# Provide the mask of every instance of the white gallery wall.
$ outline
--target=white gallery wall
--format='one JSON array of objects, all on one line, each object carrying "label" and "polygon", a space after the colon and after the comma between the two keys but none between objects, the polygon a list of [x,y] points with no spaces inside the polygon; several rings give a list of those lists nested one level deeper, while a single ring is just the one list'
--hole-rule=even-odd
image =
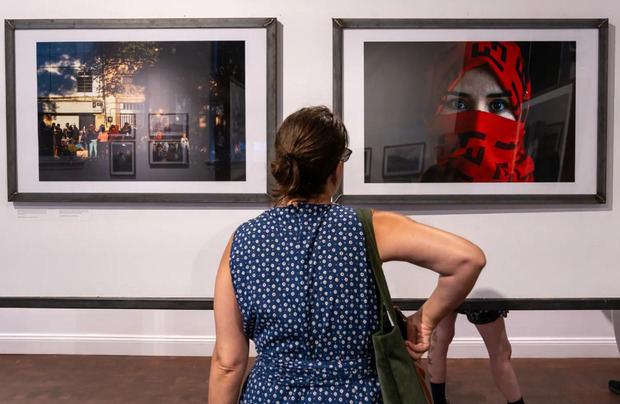
[{"label": "white gallery wall", "polygon": [[[609,128],[610,138],[608,203],[603,206],[576,206],[556,208],[508,208],[435,210],[428,208],[403,211],[416,220],[461,234],[486,248],[490,263],[481,278],[482,285],[501,278],[529,285],[538,297],[544,297],[544,284],[563,282],[562,271],[568,261],[571,272],[583,271],[583,285],[604,285],[605,295],[620,297],[620,211],[614,204],[619,187],[619,169],[612,163],[620,157],[620,148],[613,138],[620,130],[615,118],[619,109],[614,101],[619,90],[615,78],[619,72],[615,59],[618,52],[615,26],[620,20],[620,3],[613,0],[595,0],[568,4],[562,0],[508,2],[387,0],[295,1],[164,1],[143,0],[102,2],[25,0],[20,2],[2,2],[1,19],[102,18],[215,18],[276,17],[281,24],[280,113],[285,116],[303,106],[318,104],[332,105],[332,18],[610,18]],[[262,211],[256,207],[219,207],[111,204],[15,204],[7,201],[5,63],[0,64],[0,250],[0,296],[213,297],[214,276],[222,250],[236,226]],[[0,353],[126,354],[145,355],[210,355],[216,338],[211,311],[28,309],[0,308]],[[509,314],[508,329],[515,357],[618,357],[612,311],[514,311]],[[526,258],[556,274],[553,278],[542,272],[539,279],[525,279],[514,271],[502,275],[500,263],[521,258],[528,250],[504,254],[494,235],[479,223],[492,223],[528,246],[546,246],[530,249],[538,256]],[[456,357],[486,357],[486,351],[474,328],[459,316],[455,341],[449,355]],[[397,297],[416,294],[415,276],[428,280],[431,273],[392,271],[387,275]],[[590,244],[597,254],[588,255]],[[0,41],[1,52],[4,56],[4,41]]]}]

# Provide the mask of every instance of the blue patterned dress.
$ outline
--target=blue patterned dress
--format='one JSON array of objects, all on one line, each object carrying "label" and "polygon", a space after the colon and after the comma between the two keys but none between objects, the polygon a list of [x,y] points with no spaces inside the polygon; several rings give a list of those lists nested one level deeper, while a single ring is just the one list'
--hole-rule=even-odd
[{"label": "blue patterned dress", "polygon": [[380,390],[373,359],[371,335],[378,330],[376,293],[371,269],[366,259],[363,228],[354,209],[339,205],[301,204],[274,208],[238,227],[233,239],[230,258],[231,274],[237,300],[242,313],[244,333],[255,342],[258,356],[242,393],[241,403],[381,403]]}]

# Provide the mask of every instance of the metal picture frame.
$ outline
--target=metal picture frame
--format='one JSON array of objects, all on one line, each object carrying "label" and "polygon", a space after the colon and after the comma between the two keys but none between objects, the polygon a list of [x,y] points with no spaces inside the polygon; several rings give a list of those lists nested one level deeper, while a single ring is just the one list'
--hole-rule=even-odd
[{"label": "metal picture frame", "polygon": [[[8,200],[14,202],[110,202],[247,203],[265,205],[270,202],[269,191],[273,182],[268,173],[269,144],[273,143],[277,122],[277,20],[273,18],[207,19],[104,19],[82,20],[61,19],[49,20],[5,20],[5,59],[6,63]],[[99,42],[151,44],[151,52],[157,52],[156,41],[171,42],[191,32],[198,36],[187,41],[220,43],[242,41],[245,58],[242,72],[251,85],[238,86],[235,103],[243,102],[247,125],[257,121],[253,128],[262,127],[251,140],[253,147],[243,147],[243,151],[254,155],[244,155],[249,163],[234,161],[235,170],[246,170],[244,175],[228,175],[217,166],[231,154],[228,148],[231,142],[216,141],[226,145],[216,156],[208,146],[192,151],[205,154],[204,161],[194,161],[204,170],[220,171],[210,179],[197,178],[187,187],[188,181],[165,178],[155,184],[138,178],[149,165],[148,152],[151,139],[147,122],[140,122],[140,116],[164,111],[148,111],[134,98],[128,96],[117,102],[116,107],[104,110],[107,93],[101,95],[102,102],[94,101],[88,112],[106,127],[115,122],[130,121],[131,130],[125,134],[109,134],[109,142],[135,142],[134,174],[130,176],[117,174],[109,176],[112,180],[80,181],[73,184],[65,178],[39,179],[36,155],[24,145],[23,139],[38,130],[24,130],[33,126],[30,120],[38,122],[42,109],[40,100],[26,99],[22,90],[28,88],[31,94],[37,94],[37,61],[22,57],[24,53],[36,54],[37,43]],[[74,77],[78,90],[88,95],[97,91],[87,83],[90,71],[84,70]],[[215,109],[206,104],[204,114],[208,119],[192,117],[203,128],[214,125],[209,120],[217,119]],[[219,118],[225,122],[229,111],[229,91],[221,91]],[[171,112],[185,112],[182,98],[178,98],[170,103],[179,106]],[[122,73],[126,76],[142,65],[131,65]],[[211,87],[197,90],[212,91],[218,83],[211,83]],[[52,158],[56,152],[55,146],[50,153],[51,164],[56,163]],[[227,130],[217,132],[217,136],[226,137]],[[240,97],[238,93],[245,90],[252,91]],[[35,149],[38,141],[31,139],[30,143]],[[128,86],[139,86],[144,84],[129,82]],[[168,168],[156,167],[160,174]],[[192,133],[195,145],[198,134]],[[101,38],[91,39],[96,33]],[[24,72],[33,72],[31,76]]]},{"label": "metal picture frame", "polygon": [[150,139],[168,139],[177,140],[181,138],[183,134],[189,135],[189,120],[188,113],[148,113],[148,134]]},{"label": "metal picture frame", "polygon": [[[403,86],[404,75],[396,75],[385,70],[386,63],[392,63],[389,55],[401,55],[403,47],[441,46],[452,43],[484,41],[513,41],[523,48],[524,43],[531,42],[528,52],[541,52],[544,42],[562,49],[569,48],[575,54],[564,52],[561,63],[568,57],[597,77],[595,86],[591,86],[592,78],[577,75],[570,80],[564,71],[553,72],[556,76],[546,79],[554,85],[533,87],[531,104],[540,103],[544,95],[554,91],[565,92],[571,87],[568,107],[575,110],[569,118],[556,120],[547,124],[563,122],[563,141],[573,133],[577,146],[569,144],[565,147],[574,153],[573,160],[583,159],[587,164],[574,164],[574,180],[568,174],[550,188],[547,182],[520,183],[507,181],[502,183],[457,183],[456,179],[429,183],[407,179],[400,183],[393,183],[390,178],[383,184],[381,164],[374,164],[371,179],[365,172],[366,164],[358,151],[345,168],[340,202],[352,204],[381,204],[402,206],[429,204],[449,205],[524,204],[604,204],[607,199],[607,115],[609,24],[607,19],[347,19],[335,18],[333,22],[333,59],[334,63],[333,104],[335,113],[343,118],[351,137],[350,147],[355,151],[383,146],[416,142],[415,137],[407,141],[406,133],[392,143],[369,143],[367,139],[388,138],[395,127],[416,134],[416,129],[399,121],[397,111],[377,109],[373,106],[387,101],[401,106],[401,116],[407,113],[408,101],[393,101],[395,90]],[[376,59],[383,69],[366,71],[369,51],[376,48]],[[432,163],[436,147],[427,143],[425,154],[427,169]],[[382,74],[387,77],[381,84],[393,80],[384,89],[370,81]],[[376,135],[364,132],[372,121],[384,132]],[[571,162],[561,155],[565,167]],[[419,75],[419,71],[412,71],[411,76]]]},{"label": "metal picture frame", "polygon": [[177,166],[184,167],[189,165],[189,151],[188,153],[189,146],[180,140],[159,140],[158,139],[149,141],[149,147],[148,151],[149,155],[149,166]]},{"label": "metal picture frame", "polygon": [[411,143],[413,144],[385,146],[383,160],[383,178],[396,177],[408,177],[421,175],[423,169],[425,143]]},{"label": "metal picture frame", "polygon": [[110,146],[109,160],[110,166],[110,176],[121,176],[128,177],[135,176],[136,172],[135,163],[135,153],[136,149],[135,145],[135,141],[111,141]]}]

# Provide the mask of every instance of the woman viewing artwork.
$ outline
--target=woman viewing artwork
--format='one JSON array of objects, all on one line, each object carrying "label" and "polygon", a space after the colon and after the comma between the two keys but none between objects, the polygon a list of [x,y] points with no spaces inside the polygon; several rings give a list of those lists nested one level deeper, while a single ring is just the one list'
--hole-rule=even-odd
[{"label": "woman viewing artwork", "polygon": [[[325,107],[308,107],[293,113],[283,122],[276,135],[274,160],[270,169],[277,183],[275,207],[244,223],[234,232],[223,254],[216,280],[214,303],[216,334],[209,384],[209,403],[265,403],[320,402],[381,403],[381,389],[374,364],[371,335],[378,330],[377,301],[373,274],[366,253],[363,229],[355,209],[332,203],[332,197],[340,185],[344,164],[350,156],[347,131],[341,121]],[[393,212],[375,211],[372,220],[381,261],[401,260],[433,270],[439,274],[437,286],[420,310],[407,318],[407,348],[411,356],[417,359],[428,349],[430,335],[440,321],[457,307],[471,290],[485,262],[485,256],[477,246],[459,236],[430,227]],[[256,361],[244,384],[242,380],[248,363],[248,340],[254,340],[257,353]]]}]

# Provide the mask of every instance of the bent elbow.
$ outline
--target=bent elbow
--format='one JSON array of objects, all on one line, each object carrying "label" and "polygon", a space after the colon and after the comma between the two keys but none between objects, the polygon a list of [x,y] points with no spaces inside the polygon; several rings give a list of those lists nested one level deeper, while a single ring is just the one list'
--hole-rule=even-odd
[{"label": "bent elbow", "polygon": [[218,374],[224,378],[236,379],[245,373],[245,367],[236,366],[232,366],[225,365],[221,363],[217,363],[215,364]]},{"label": "bent elbow", "polygon": [[457,267],[462,276],[475,280],[478,276],[483,268],[486,264],[486,259],[485,255],[482,250],[478,247],[474,245],[474,246],[466,251],[463,251],[463,253],[458,261]]},{"label": "bent elbow", "polygon": [[472,254],[471,261],[471,265],[476,272],[478,273],[485,267],[486,263],[486,257],[484,253],[480,248],[476,246]]},{"label": "bent elbow", "polygon": [[225,376],[232,376],[244,373],[246,369],[248,360],[247,356],[234,354],[224,355],[216,350],[214,350],[212,358],[213,364],[219,373]]}]

